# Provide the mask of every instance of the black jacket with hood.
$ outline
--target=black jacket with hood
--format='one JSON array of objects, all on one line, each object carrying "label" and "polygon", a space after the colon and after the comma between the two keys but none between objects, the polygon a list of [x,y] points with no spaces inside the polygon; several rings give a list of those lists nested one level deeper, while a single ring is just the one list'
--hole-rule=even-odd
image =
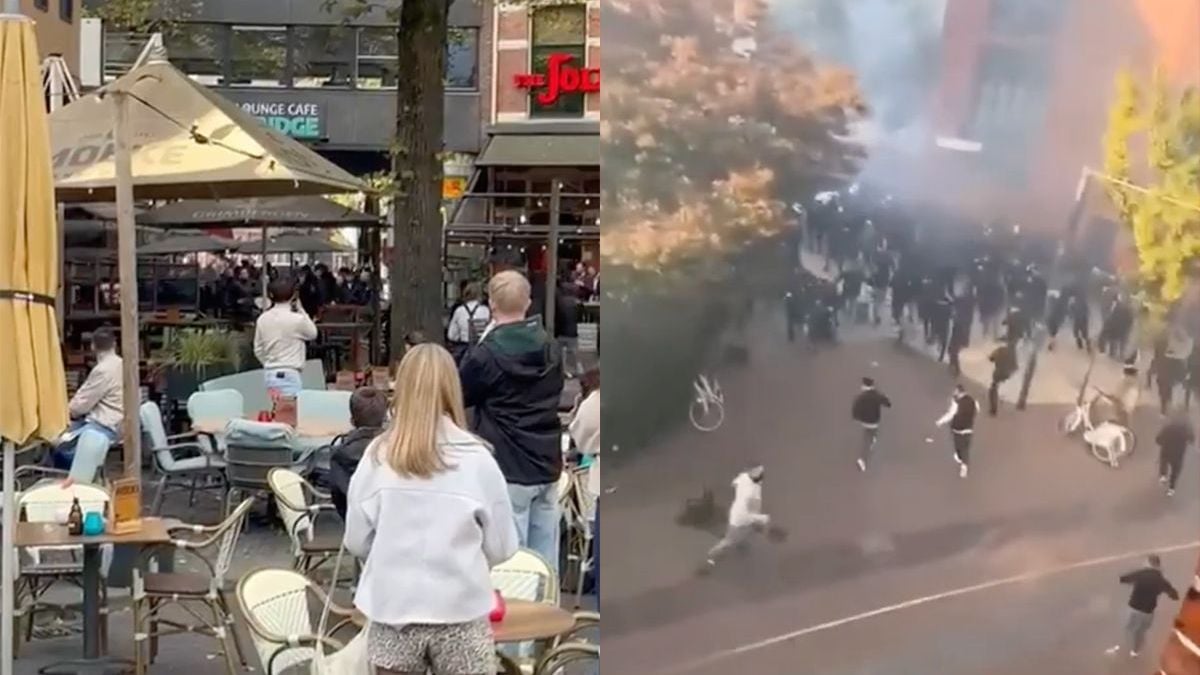
[{"label": "black jacket with hood", "polygon": [[561,426],[558,412],[564,381],[562,362],[556,346],[542,327],[540,315],[522,321],[493,328],[464,358],[459,368],[466,407],[474,409],[474,432],[494,447],[495,457],[508,483],[521,485],[540,485],[558,481],[562,469]]},{"label": "black jacket with hood", "polygon": [[332,500],[339,516],[344,520],[346,516],[348,491],[350,480],[369,445],[383,430],[377,427],[361,427],[348,432],[335,440],[330,457],[329,485]]}]

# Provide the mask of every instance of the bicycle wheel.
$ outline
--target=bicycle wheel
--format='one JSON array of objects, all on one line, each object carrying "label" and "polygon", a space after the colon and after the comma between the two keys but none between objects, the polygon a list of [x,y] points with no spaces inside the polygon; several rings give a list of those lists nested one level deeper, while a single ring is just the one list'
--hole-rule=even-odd
[{"label": "bicycle wheel", "polygon": [[1135,449],[1137,441],[1137,437],[1133,429],[1125,428],[1123,430],[1123,434],[1125,442],[1125,447],[1123,456],[1127,456],[1132,455]]},{"label": "bicycle wheel", "polygon": [[722,424],[724,415],[723,404],[714,401],[709,403],[706,410],[704,405],[699,401],[693,401],[689,411],[689,417],[691,422],[696,429],[703,432],[710,432],[715,430]]}]

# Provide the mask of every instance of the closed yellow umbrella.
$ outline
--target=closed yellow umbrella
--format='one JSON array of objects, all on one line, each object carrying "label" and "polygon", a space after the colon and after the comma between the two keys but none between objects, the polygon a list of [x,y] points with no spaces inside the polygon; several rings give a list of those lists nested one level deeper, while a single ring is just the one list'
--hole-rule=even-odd
[{"label": "closed yellow umbrella", "polygon": [[[0,14],[0,222],[0,373],[4,373],[0,404],[0,440],[3,444],[4,487],[3,569],[13,570],[13,474],[15,446],[36,438],[50,440],[60,434],[67,424],[67,403],[54,300],[58,283],[58,235],[47,116],[41,85],[38,52],[32,21],[23,17]],[[2,574],[3,618],[0,634],[0,667],[8,674],[12,666],[12,574]]]}]

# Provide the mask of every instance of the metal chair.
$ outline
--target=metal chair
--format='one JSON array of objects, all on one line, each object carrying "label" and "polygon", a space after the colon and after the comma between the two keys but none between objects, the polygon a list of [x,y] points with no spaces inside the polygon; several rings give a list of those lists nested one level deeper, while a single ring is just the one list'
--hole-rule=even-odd
[{"label": "metal chair", "polygon": [[[241,392],[235,389],[209,390],[195,392],[187,399],[187,414],[193,425],[201,423],[211,428],[222,428],[231,420],[245,417],[245,399]],[[206,434],[200,434],[201,441],[209,446],[209,450],[215,452],[222,450],[219,438]]]},{"label": "metal chair", "polygon": [[297,456],[294,431],[290,426],[278,423],[237,420],[228,424],[225,442],[226,478],[229,490],[226,500],[227,509],[244,495],[261,495],[268,498],[267,504],[271,505],[271,492],[267,477],[273,468],[289,468],[301,475],[306,475],[310,453],[301,453]]},{"label": "metal chair", "polygon": [[139,413],[143,431],[149,441],[147,446],[153,456],[155,472],[160,474],[151,508],[152,513],[159,516],[166,492],[187,490],[189,494],[188,507],[194,506],[196,490],[225,490],[224,459],[214,453],[209,444],[200,442],[200,436],[194,432],[168,436],[164,426],[161,411],[155,402],[142,403]]},{"label": "metal chair", "polygon": [[294,569],[306,576],[326,562],[336,556],[341,547],[342,532],[317,535],[316,522],[321,513],[336,511],[330,500],[330,495],[315,488],[299,474],[288,468],[275,467],[268,472],[267,481],[274,498],[279,517],[292,542]]},{"label": "metal chair", "polygon": [[[208,573],[174,573],[142,572],[140,564],[133,572],[132,594],[136,675],[144,675],[157,656],[159,638],[175,634],[196,633],[212,637],[221,643],[228,675],[238,672],[235,658],[246,668],[247,663],[235,629],[235,615],[227,598],[226,579],[246,517],[252,505],[252,500],[247,498],[224,521],[215,526],[177,524],[169,529],[173,541],[166,547],[188,553],[203,564]],[[142,563],[148,567],[157,547],[143,552]],[[162,611],[170,606],[182,610],[165,619]],[[175,619],[182,613],[199,623],[184,623]],[[211,619],[199,613],[203,609],[211,613]],[[202,553],[213,550],[211,561]]]},{"label": "metal chair", "polygon": [[[14,595],[16,599],[14,614],[18,628],[24,620],[24,641],[31,641],[37,615],[47,611],[62,615],[68,606],[42,602],[42,597],[57,584],[66,582],[82,588],[82,547],[78,546],[24,547],[18,557]],[[74,500],[78,499],[84,513],[95,511],[105,512],[110,496],[109,492],[100,486],[79,483],[69,484],[50,478],[21,493],[17,502],[21,522],[58,524],[64,522]],[[102,615],[101,636],[107,635],[107,601],[102,587],[101,608]],[[104,546],[102,550],[102,567],[105,571],[111,561],[112,546]],[[21,635],[19,628],[14,635]]]},{"label": "metal chair", "polygon": [[310,599],[319,607],[325,606],[326,594],[315,583],[297,571],[278,569],[261,569],[245,574],[238,584],[236,594],[264,672],[268,675],[274,675],[312,662],[317,643],[334,652],[343,648],[343,644],[332,636],[352,622],[353,610],[330,603],[330,614],[342,618],[324,635],[317,635],[312,619]]}]

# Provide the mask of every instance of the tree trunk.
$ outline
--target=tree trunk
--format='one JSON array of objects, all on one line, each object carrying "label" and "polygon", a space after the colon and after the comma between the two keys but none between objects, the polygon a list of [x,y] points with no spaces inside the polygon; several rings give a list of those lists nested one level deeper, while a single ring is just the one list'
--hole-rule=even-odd
[{"label": "tree trunk", "polygon": [[443,78],[447,33],[448,0],[405,0],[401,8],[398,32],[398,58],[402,68],[397,90],[397,110],[392,162],[396,193],[393,209],[393,252],[390,264],[391,310],[391,357],[394,362],[403,355],[404,335],[419,329],[429,340],[440,341],[442,333],[442,245],[443,227],[441,207],[444,94]]}]

